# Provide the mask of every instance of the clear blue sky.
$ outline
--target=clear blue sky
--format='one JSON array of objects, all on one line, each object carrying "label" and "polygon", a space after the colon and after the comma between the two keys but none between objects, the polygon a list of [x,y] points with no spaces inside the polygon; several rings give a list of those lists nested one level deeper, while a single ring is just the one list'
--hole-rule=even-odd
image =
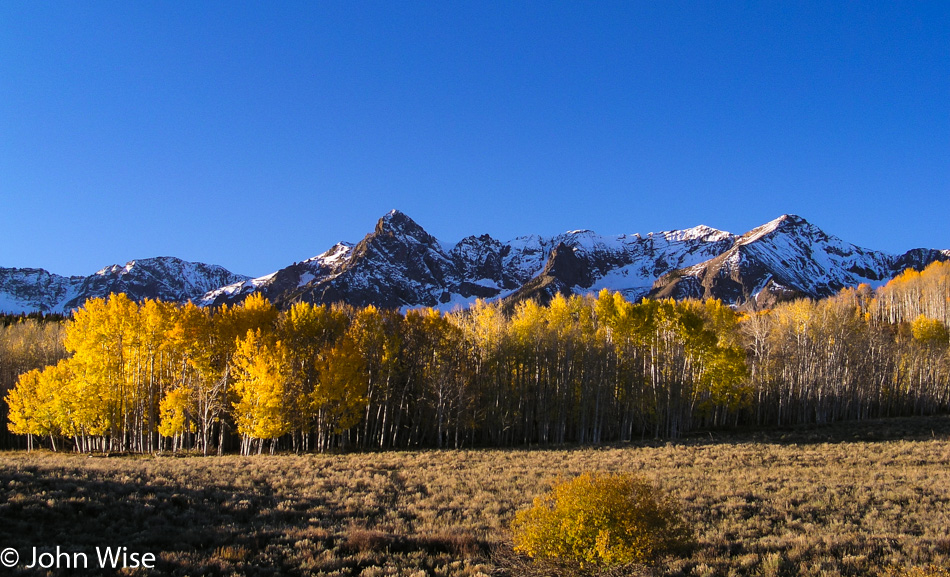
[{"label": "clear blue sky", "polygon": [[525,233],[554,234],[578,227],[613,234],[691,227],[700,223],[739,233],[786,213],[796,213],[854,244],[898,253],[917,246],[950,247],[950,3],[778,2],[391,2],[84,2],[14,0],[0,5],[0,266],[41,267],[60,274],[89,274],[108,264],[163,254],[220,264],[236,272],[258,276],[322,252],[339,240],[359,241],[385,212],[397,207],[445,242],[486,232],[503,241]]}]

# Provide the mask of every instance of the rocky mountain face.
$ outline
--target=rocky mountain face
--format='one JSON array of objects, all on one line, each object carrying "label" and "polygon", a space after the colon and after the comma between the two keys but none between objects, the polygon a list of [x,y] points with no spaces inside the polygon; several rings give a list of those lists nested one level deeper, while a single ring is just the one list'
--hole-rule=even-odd
[{"label": "rocky mountain face", "polygon": [[131,261],[123,265],[110,265],[91,275],[66,277],[50,273],[42,269],[0,268],[0,311],[14,313],[38,311],[56,313],[66,313],[80,306],[89,298],[106,296],[112,293],[126,293],[131,299],[140,301],[149,298],[180,302],[196,299],[218,287],[245,280],[246,276],[235,274],[219,266],[185,261],[172,257],[159,257]]},{"label": "rocky mountain face", "polygon": [[661,275],[672,270],[702,262],[728,249],[733,244],[733,235],[705,227],[647,235],[604,237],[588,231],[574,231],[548,238],[527,235],[505,243],[486,235],[466,237],[454,245],[440,242],[405,214],[394,210],[379,220],[374,231],[355,246],[340,244],[323,254],[272,274],[210,292],[199,302],[208,305],[239,302],[248,294],[257,290],[281,307],[297,301],[324,303],[344,301],[357,306],[373,305],[391,308],[430,306],[446,309],[471,304],[476,299],[550,299],[554,294],[598,290],[603,287],[618,290],[634,300],[647,294]]},{"label": "rocky mountain face", "polygon": [[915,249],[899,256],[861,248],[827,234],[798,216],[786,215],[740,236],[703,226],[641,235],[602,236],[586,230],[572,231],[552,237],[526,236],[503,242],[486,235],[467,237],[452,245],[439,241],[401,211],[392,211],[379,220],[374,231],[357,244],[342,242],[319,255],[256,279],[240,276],[215,266],[164,258],[141,260],[106,268],[88,277],[60,277],[39,269],[0,269],[0,310],[11,312],[38,310],[62,313],[82,304],[87,297],[125,291],[132,299],[157,298],[181,302],[191,299],[205,307],[239,303],[251,293],[260,293],[282,308],[300,300],[318,304],[339,302],[393,308],[428,306],[448,309],[473,303],[476,299],[501,300],[511,304],[527,299],[549,300],[556,294],[591,293],[605,288],[620,292],[633,301],[644,297],[717,298],[738,307],[755,308],[798,296],[822,297],[864,282],[877,287],[908,267],[920,269],[936,260],[950,260],[950,250]]},{"label": "rocky mountain face", "polygon": [[935,260],[950,260],[950,250],[914,249],[898,256],[861,248],[829,235],[797,215],[784,215],[739,237],[730,248],[710,260],[665,274],[656,282],[650,295],[654,297],[691,298],[718,298],[730,304],[748,308],[768,307],[780,301],[803,296],[818,298],[828,296],[844,288],[867,284],[876,288],[907,268],[922,269]]}]

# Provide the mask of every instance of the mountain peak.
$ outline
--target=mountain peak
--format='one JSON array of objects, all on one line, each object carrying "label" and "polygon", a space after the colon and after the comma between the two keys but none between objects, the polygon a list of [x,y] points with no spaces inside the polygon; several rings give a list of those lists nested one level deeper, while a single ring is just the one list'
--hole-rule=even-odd
[{"label": "mountain peak", "polygon": [[36,310],[60,313],[66,313],[82,305],[88,298],[97,297],[101,298],[113,293],[126,293],[132,300],[157,299],[179,302],[195,299],[216,288],[247,279],[244,275],[235,274],[217,265],[185,261],[176,257],[154,257],[127,261],[126,265],[114,264],[103,268],[89,276],[63,277],[42,271],[34,272],[29,269],[16,269],[0,270],[0,310],[7,312],[28,312]]},{"label": "mountain peak", "polygon": [[809,223],[803,218],[794,214],[783,214],[777,218],[756,228],[767,228],[774,229],[792,226],[799,226]]},{"label": "mountain peak", "polygon": [[813,227],[813,225],[804,218],[794,214],[784,214],[765,225],[766,227],[771,226],[777,229],[786,229],[800,227]]},{"label": "mountain peak", "polygon": [[819,229],[800,216],[792,214],[783,214],[783,215],[744,234],[740,239],[740,244],[749,244],[777,231],[784,232],[790,232],[797,229],[802,229],[812,231],[818,231]]},{"label": "mountain peak", "polygon": [[800,216],[787,214],[743,234],[729,251],[698,265],[669,273],[655,283],[652,293],[660,296],[719,298],[731,304],[750,307],[771,306],[776,302],[799,296],[821,298],[833,294],[842,288],[864,284],[878,286],[910,266],[919,270],[931,262],[947,258],[939,251],[915,251],[899,256],[858,247],[829,234]]},{"label": "mountain peak", "polygon": [[391,234],[395,233],[416,238],[424,242],[430,242],[432,237],[418,224],[414,220],[404,213],[398,210],[394,209],[379,219],[375,231],[376,234]]},{"label": "mountain peak", "polygon": [[348,257],[354,246],[351,242],[341,241],[326,251],[318,255],[305,260],[304,263],[322,262],[328,264],[334,264],[345,261]]},{"label": "mountain peak", "polygon": [[733,236],[728,232],[717,229],[704,225],[699,225],[691,228],[663,233],[669,240],[699,240],[711,242],[720,241],[731,238]]},{"label": "mountain peak", "polygon": [[704,226],[654,233],[604,237],[587,230],[575,230],[552,237],[530,235],[503,242],[486,235],[467,237],[452,245],[441,243],[402,211],[392,210],[379,219],[375,229],[358,244],[340,243],[317,256],[256,279],[236,275],[214,265],[188,262],[174,257],[153,257],[112,265],[89,277],[62,277],[37,269],[0,269],[0,310],[66,312],[88,299],[122,291],[134,300],[157,298],[179,302],[197,298],[203,306],[237,302],[258,291],[280,307],[299,301],[330,304],[335,302],[396,308],[421,306],[460,307],[477,299],[500,299],[509,304],[528,297],[544,301],[555,294],[594,293],[605,287],[634,300],[649,295],[659,296],[719,298],[736,306],[762,306],[795,296],[825,297],[843,287],[866,283],[877,286],[908,267],[919,269],[936,260],[950,260],[950,252],[924,249],[897,256],[857,247],[826,233],[800,216],[787,213],[740,236]]},{"label": "mountain peak", "polygon": [[391,226],[402,226],[408,223],[418,226],[409,216],[397,209],[393,209],[380,218],[378,222]]}]

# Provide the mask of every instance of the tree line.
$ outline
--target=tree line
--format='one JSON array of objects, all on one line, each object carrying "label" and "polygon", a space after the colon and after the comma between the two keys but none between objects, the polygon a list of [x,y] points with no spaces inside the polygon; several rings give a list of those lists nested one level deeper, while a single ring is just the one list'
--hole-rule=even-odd
[{"label": "tree line", "polygon": [[[499,304],[480,302],[465,310],[445,313],[430,309],[400,311],[298,303],[281,312],[257,294],[238,305],[214,310],[149,300],[137,304],[121,294],[87,301],[70,319],[32,340],[62,344],[35,358],[8,392],[9,430],[33,445],[88,451],[198,450],[205,454],[238,448],[245,454],[265,451],[482,446],[610,442],[646,438],[673,438],[692,430],[741,425],[770,426],[941,412],[950,408],[950,264],[936,263],[921,272],[907,271],[876,292],[865,285],[822,300],[796,300],[765,311],[738,313],[716,301],[627,301],[619,293],[554,298],[548,305],[522,302],[509,312]],[[6,369],[5,333],[0,333],[0,370]],[[2,329],[28,331],[24,321]]]},{"label": "tree line", "polygon": [[[0,397],[4,395],[15,386],[20,375],[32,369],[39,368],[54,364],[67,356],[63,341],[64,329],[62,316],[37,314],[25,315],[12,315],[0,314]],[[4,425],[0,430],[0,448],[23,448],[24,438],[10,432]],[[8,423],[8,407],[7,403],[0,403],[0,422]]]}]

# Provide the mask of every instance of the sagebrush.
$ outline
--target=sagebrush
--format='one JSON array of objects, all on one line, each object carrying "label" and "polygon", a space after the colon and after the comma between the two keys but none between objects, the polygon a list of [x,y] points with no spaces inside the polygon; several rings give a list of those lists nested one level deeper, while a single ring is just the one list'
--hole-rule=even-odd
[{"label": "sagebrush", "polygon": [[889,577],[899,575],[938,577],[950,558],[950,417],[887,420],[819,428],[807,427],[723,437],[705,435],[678,443],[636,443],[597,448],[538,450],[398,451],[359,454],[196,457],[143,457],[99,458],[43,452],[0,453],[0,545],[19,548],[23,557],[32,546],[91,551],[90,546],[109,544],[158,553],[160,575],[212,575],[232,577],[335,575],[503,577],[560,574],[557,566],[535,568],[529,557],[515,552],[509,527],[517,512],[550,489],[552,481],[592,471],[633,474],[667,490],[681,505],[684,519],[695,535],[696,545],[687,554],[662,557],[649,572],[655,576]]},{"label": "sagebrush", "polygon": [[642,479],[626,473],[608,474],[587,472],[577,477],[556,483],[549,492],[536,498],[533,507],[517,513],[512,527],[515,549],[533,557],[561,559],[583,565],[607,566],[653,562],[661,555],[685,550],[692,541],[692,536],[676,502]]}]

